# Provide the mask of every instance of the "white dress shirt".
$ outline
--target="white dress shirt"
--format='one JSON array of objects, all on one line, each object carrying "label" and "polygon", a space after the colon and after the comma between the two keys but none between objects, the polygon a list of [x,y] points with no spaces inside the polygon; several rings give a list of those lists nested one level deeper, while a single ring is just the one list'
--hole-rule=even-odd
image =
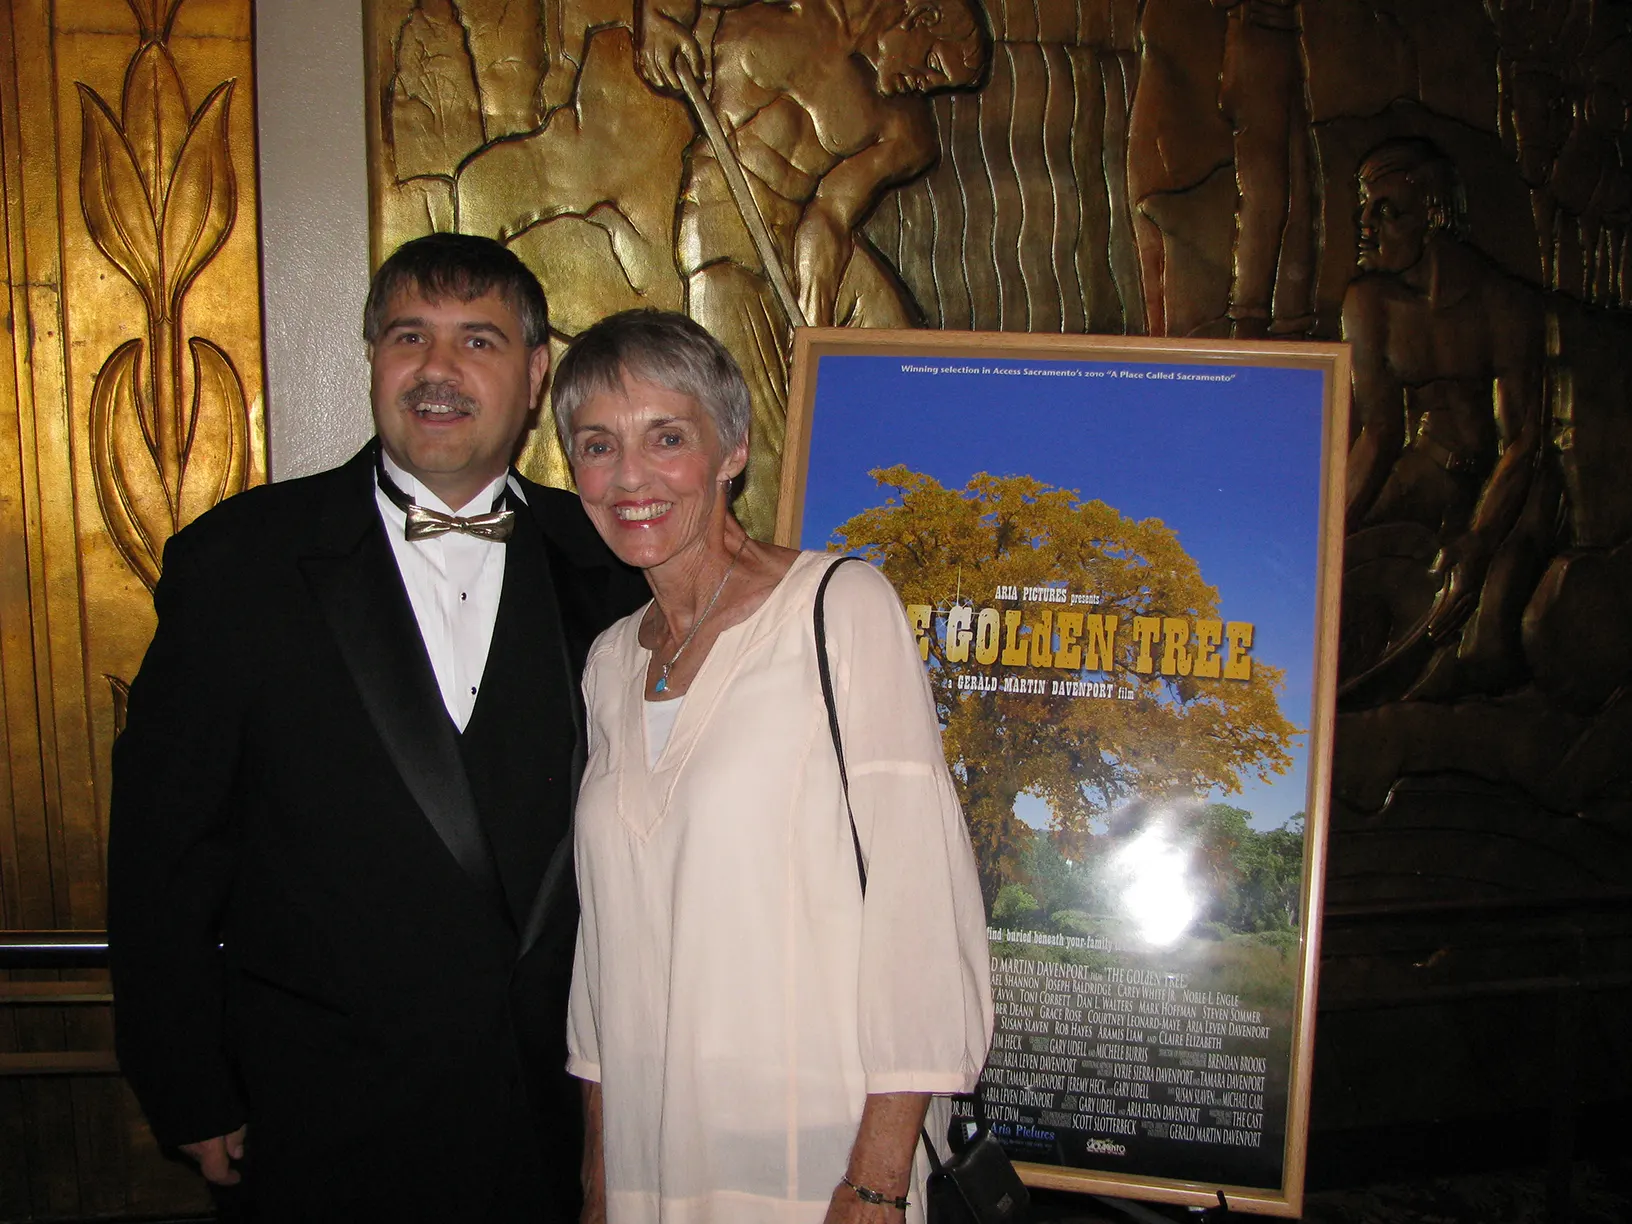
[{"label": "white dress shirt", "polygon": [[[460,732],[467,726],[478,697],[502,591],[506,545],[455,532],[409,543],[405,536],[405,513],[376,487],[376,501],[447,710]],[[417,505],[443,513],[469,515],[486,513],[509,477],[496,478],[461,509],[455,511],[387,456],[381,455],[388,475]],[[520,489],[510,481],[511,497],[525,501]]]}]

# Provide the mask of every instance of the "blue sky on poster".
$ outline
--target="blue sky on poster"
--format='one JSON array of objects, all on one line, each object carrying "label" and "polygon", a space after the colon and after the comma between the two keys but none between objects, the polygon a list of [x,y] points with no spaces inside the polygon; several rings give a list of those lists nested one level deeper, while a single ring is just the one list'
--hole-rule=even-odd
[{"label": "blue sky on poster", "polygon": [[[1025,475],[1102,500],[1132,518],[1161,517],[1219,592],[1222,615],[1257,625],[1254,655],[1285,670],[1282,712],[1302,729],[1310,725],[1319,492],[1321,375],[1317,370],[1149,362],[829,355],[821,358],[801,543],[806,548],[825,548],[835,527],[883,497],[867,470],[900,462],[956,488],[978,472]],[[1221,799],[1251,811],[1255,827],[1272,828],[1306,806],[1306,736],[1292,745],[1293,771]],[[1019,814],[1034,824],[1047,819],[1040,801],[1024,802]],[[1194,381],[1197,375],[1231,375],[1228,381]]]}]

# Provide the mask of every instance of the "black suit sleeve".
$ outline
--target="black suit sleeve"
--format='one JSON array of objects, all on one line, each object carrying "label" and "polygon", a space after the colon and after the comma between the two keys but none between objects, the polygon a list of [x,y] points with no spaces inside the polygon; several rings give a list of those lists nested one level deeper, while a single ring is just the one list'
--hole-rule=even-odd
[{"label": "black suit sleeve", "polygon": [[126,727],[114,746],[108,871],[110,939],[118,1053],[122,1067],[161,1143],[180,1144],[229,1133],[246,1120],[226,1050],[220,926],[236,863],[233,795],[240,768],[242,731],[249,694],[243,666],[243,616],[234,609],[234,580],[204,564],[185,535],[171,539],[155,595],[158,629],[131,688]]}]

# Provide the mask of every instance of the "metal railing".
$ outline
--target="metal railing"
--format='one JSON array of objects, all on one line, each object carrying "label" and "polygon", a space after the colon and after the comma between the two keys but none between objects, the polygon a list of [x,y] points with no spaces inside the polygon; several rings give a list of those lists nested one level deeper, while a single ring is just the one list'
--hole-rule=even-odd
[{"label": "metal railing", "polygon": [[0,930],[0,970],[22,970],[88,968],[107,968],[108,940],[106,931],[90,930]]},{"label": "metal railing", "polygon": [[[108,944],[106,931],[36,931],[0,930],[0,971],[40,971],[107,970]],[[27,1007],[108,1006],[113,998],[104,972],[94,977],[65,980],[0,980],[0,1006]],[[110,1050],[45,1050],[0,1052],[0,1078],[57,1075],[106,1075],[120,1072],[115,1054]]]}]

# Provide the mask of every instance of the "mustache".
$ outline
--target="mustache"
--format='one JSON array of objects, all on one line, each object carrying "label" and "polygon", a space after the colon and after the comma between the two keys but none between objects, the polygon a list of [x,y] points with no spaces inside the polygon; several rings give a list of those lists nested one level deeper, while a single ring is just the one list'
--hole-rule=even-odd
[{"label": "mustache", "polygon": [[399,403],[405,407],[413,408],[428,403],[444,404],[466,412],[475,413],[479,408],[478,401],[459,392],[454,384],[449,382],[434,383],[422,381],[399,396]]}]

